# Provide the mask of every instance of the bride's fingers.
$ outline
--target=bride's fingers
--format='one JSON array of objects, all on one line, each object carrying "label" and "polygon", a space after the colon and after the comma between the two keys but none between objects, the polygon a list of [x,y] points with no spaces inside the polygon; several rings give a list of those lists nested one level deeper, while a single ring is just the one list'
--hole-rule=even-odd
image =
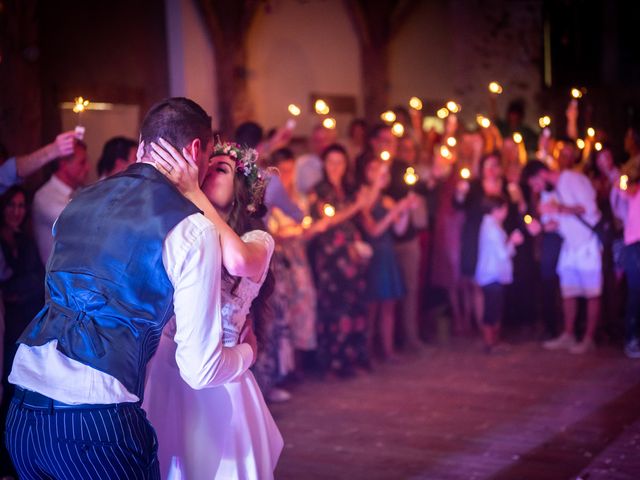
[{"label": "bride's fingers", "polygon": [[162,157],[155,152],[151,151],[151,156],[156,163],[156,165],[162,169],[162,173],[166,173],[164,174],[169,175],[176,170],[172,164],[168,162]]},{"label": "bride's fingers", "polygon": [[160,137],[159,140],[162,146],[171,156],[178,164],[180,169],[186,169],[189,164],[173,145],[166,141],[164,138]]},{"label": "bride's fingers", "polygon": [[152,148],[152,154],[155,153],[158,155],[170,166],[169,170],[174,169],[178,169],[182,166],[172,157],[172,155],[163,148],[152,141],[150,144]]}]

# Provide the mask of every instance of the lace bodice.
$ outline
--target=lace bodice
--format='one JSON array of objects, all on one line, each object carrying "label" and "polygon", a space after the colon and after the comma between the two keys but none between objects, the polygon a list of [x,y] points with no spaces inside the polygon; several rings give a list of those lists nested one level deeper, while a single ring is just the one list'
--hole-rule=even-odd
[{"label": "lace bodice", "polygon": [[[245,243],[254,242],[259,242],[263,244],[268,252],[262,275],[257,283],[246,277],[241,278],[234,290],[235,279],[226,277],[223,281],[221,287],[221,314],[223,333],[223,346],[232,346],[238,343],[239,335],[245,322],[253,300],[258,296],[260,289],[266,278],[272,254],[275,246],[273,238],[267,232],[260,230],[254,230],[244,234],[241,238]],[[164,329],[164,334],[173,338],[176,332],[175,316]]]},{"label": "lace bodice", "polygon": [[249,278],[245,277],[241,278],[235,290],[232,292],[235,283],[233,279],[226,278],[223,282],[221,292],[221,313],[223,328],[223,344],[226,346],[232,346],[237,344],[240,331],[244,325],[252,303],[257,296],[268,272],[268,268],[271,257],[274,250],[274,240],[268,233],[260,230],[254,230],[244,234],[241,238],[245,242],[260,242],[264,244],[268,252],[267,261],[263,268],[263,273],[258,282],[254,282]]}]

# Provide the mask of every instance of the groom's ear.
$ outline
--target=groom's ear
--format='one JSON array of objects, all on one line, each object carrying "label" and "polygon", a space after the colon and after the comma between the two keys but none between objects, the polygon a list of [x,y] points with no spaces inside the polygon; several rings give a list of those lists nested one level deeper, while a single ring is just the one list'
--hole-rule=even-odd
[{"label": "groom's ear", "polygon": [[188,144],[186,148],[194,159],[197,161],[198,157],[201,152],[202,146],[200,139],[196,138],[195,138]]}]

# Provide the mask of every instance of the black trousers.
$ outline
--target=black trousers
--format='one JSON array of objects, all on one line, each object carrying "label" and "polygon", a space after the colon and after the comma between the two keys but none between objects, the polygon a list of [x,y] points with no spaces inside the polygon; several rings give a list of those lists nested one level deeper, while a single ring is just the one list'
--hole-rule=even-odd
[{"label": "black trousers", "polygon": [[144,412],[137,403],[102,406],[95,408],[56,408],[53,404],[48,408],[41,405],[37,407],[29,406],[29,401],[15,396],[11,402],[7,419],[5,438],[6,444],[21,480],[62,479],[104,480],[123,479],[160,479],[159,466],[157,458],[157,437]]}]

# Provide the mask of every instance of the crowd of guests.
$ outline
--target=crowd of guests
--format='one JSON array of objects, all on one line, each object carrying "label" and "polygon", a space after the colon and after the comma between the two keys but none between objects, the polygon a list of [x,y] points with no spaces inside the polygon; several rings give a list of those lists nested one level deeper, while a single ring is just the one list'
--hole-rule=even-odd
[{"label": "crowd of guests", "polygon": [[[615,158],[604,131],[590,132],[579,139],[577,104],[571,103],[567,111],[567,134],[553,136],[547,126],[538,133],[525,126],[523,104],[513,102],[504,121],[494,119],[475,128],[464,128],[452,112],[439,129],[423,130],[421,111],[397,108],[395,113],[405,130],[398,138],[389,124],[353,120],[345,140],[336,139],[336,130],[315,126],[306,143],[295,139],[290,125],[265,133],[261,126],[252,122],[239,125],[231,140],[257,149],[269,180],[265,194],[264,226],[277,242],[271,269],[276,280],[267,315],[256,326],[261,341],[259,359],[253,368],[267,400],[284,402],[291,396],[286,387],[310,372],[347,378],[376,368],[376,362],[397,362],[399,353],[419,355],[435,334],[433,305],[445,306],[452,336],[478,335],[488,355],[506,351],[504,327],[516,327],[547,349],[585,354],[595,349],[596,341],[624,340],[624,353],[631,358],[640,358],[638,322],[640,309],[640,130],[631,125],[625,135],[626,158]],[[0,286],[3,309],[3,412],[9,401],[7,378],[15,350],[15,340],[44,302],[44,268],[51,252],[53,223],[77,189],[85,185],[90,166],[86,145],[67,131],[50,144],[29,155],[5,158],[0,166]],[[99,179],[114,175],[136,161],[137,141],[117,136],[106,143],[97,165]],[[51,162],[51,177],[32,194],[19,185],[22,179]]]}]

